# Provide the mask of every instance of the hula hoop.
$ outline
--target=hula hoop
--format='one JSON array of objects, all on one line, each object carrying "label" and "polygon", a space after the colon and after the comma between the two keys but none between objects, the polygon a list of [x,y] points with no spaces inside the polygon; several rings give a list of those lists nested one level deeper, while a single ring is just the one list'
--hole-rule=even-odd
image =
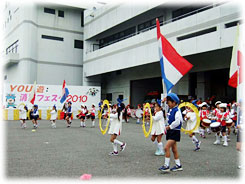
[{"label": "hula hoop", "polygon": [[186,134],[190,134],[200,126],[200,121],[199,112],[197,108],[192,103],[186,102],[184,102],[180,104],[179,107],[180,108],[184,107],[188,107],[190,108],[195,112],[196,116],[196,124],[194,128],[190,130],[187,130],[182,127],[181,126],[181,131],[185,133]]},{"label": "hula hoop", "polygon": [[21,104],[23,106],[25,106],[25,103],[20,103],[17,107],[17,109],[20,109]]},{"label": "hula hoop", "polygon": [[[99,121],[99,125],[101,132],[103,135],[107,132],[110,120],[110,112],[109,101],[108,100],[104,100],[102,106],[101,105],[101,110],[99,114],[98,113]],[[102,128],[102,120],[101,122],[102,114],[103,110],[105,105],[107,105],[108,110],[108,114],[107,123],[105,129]]]},{"label": "hula hoop", "polygon": [[[146,138],[150,135],[152,128],[152,117],[151,108],[149,103],[146,103],[143,109],[143,122],[142,127],[144,135]],[[145,109],[148,108],[150,112],[150,127],[148,131],[146,131],[145,122]]]}]

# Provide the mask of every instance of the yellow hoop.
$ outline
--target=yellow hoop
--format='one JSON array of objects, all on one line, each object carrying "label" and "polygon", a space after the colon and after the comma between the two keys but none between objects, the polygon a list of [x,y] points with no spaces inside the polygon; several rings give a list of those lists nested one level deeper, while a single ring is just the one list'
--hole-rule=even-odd
[{"label": "yellow hoop", "polygon": [[[144,134],[146,138],[150,135],[152,128],[152,117],[151,108],[149,103],[146,103],[144,107],[143,108],[143,122],[142,127]],[[150,127],[147,133],[147,130],[146,132],[145,121],[145,109],[148,108],[150,112]]]},{"label": "yellow hoop", "polygon": [[[110,120],[110,112],[109,101],[108,100],[104,100],[102,106],[101,105],[101,110],[99,114],[98,113],[99,119],[99,126],[101,131],[103,135],[107,132]],[[108,109],[108,115],[106,127],[104,130],[102,127],[102,121],[101,123],[102,114],[104,107],[104,105],[107,105]]]},{"label": "yellow hoop", "polygon": [[25,106],[25,103],[20,103],[17,107],[18,110],[21,105]]},{"label": "yellow hoop", "polygon": [[188,107],[190,108],[195,112],[196,116],[196,124],[194,128],[190,130],[187,130],[182,127],[181,126],[181,131],[185,133],[186,134],[191,134],[194,130],[198,129],[198,128],[200,125],[200,121],[199,112],[197,108],[192,103],[186,102],[184,102],[179,105],[179,109],[183,107]]}]

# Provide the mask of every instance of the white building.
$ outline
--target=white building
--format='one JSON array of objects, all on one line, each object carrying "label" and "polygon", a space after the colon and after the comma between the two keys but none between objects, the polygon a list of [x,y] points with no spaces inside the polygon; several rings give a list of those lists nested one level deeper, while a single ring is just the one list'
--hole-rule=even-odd
[{"label": "white building", "polygon": [[188,98],[189,95],[204,99],[215,95],[216,99],[227,100],[235,99],[236,91],[227,85],[228,83],[229,70],[232,48],[237,29],[236,24],[242,20],[240,7],[230,2],[220,3],[194,4],[175,4],[170,1],[161,4],[150,0],[148,5],[147,3],[137,6],[129,3],[122,3],[109,6],[109,5],[104,6],[91,13],[85,11],[84,32],[84,58],[83,67],[84,85],[101,85],[102,89],[102,98],[111,100],[115,103],[118,97],[127,99],[126,103],[131,103],[133,106],[146,100],[147,93],[154,91],[162,92],[162,87],[158,49],[158,44],[156,36],[155,19],[159,18],[161,25],[161,31],[181,55],[194,65],[190,72],[181,79],[172,91],[177,93],[183,98]]},{"label": "white building", "polygon": [[16,2],[6,2],[4,9],[4,23],[2,28],[4,33],[4,49],[0,55],[5,56],[1,59],[4,63],[3,73],[4,77],[4,82],[11,83],[32,83],[36,80],[40,84],[62,84],[62,81],[65,79],[68,85],[82,85],[83,81],[83,34],[84,30],[83,26],[84,8],[65,5],[51,4],[41,4],[33,3],[23,4]]}]

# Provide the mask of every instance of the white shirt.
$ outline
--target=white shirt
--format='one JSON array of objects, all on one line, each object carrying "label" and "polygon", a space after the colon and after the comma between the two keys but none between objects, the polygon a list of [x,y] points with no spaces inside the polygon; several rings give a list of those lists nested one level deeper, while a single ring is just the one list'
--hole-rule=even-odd
[{"label": "white shirt", "polygon": [[57,117],[57,112],[54,110],[53,110],[50,112],[51,116],[50,120],[55,120]]}]

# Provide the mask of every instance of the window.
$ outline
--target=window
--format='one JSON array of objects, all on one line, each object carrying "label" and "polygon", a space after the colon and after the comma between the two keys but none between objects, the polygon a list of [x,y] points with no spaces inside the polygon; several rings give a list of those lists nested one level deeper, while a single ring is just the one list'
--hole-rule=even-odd
[{"label": "window", "polygon": [[58,13],[59,18],[60,17],[64,17],[64,11],[59,10]]},{"label": "window", "polygon": [[7,80],[7,75],[5,75],[4,78],[4,80]]},{"label": "window", "polygon": [[74,48],[83,49],[83,41],[81,40],[74,40]]},{"label": "window", "polygon": [[51,36],[45,35],[40,36],[44,39],[47,39],[59,41],[64,41],[64,38],[60,37]]},{"label": "window", "polygon": [[45,14],[46,13],[55,14],[55,9],[45,8],[44,9]]},{"label": "window", "polygon": [[182,36],[177,38],[177,41],[179,41],[187,39],[194,37],[200,36],[206,34],[213,32],[214,32],[218,29],[216,27],[212,27],[214,28],[211,28],[200,31],[186,35]]},{"label": "window", "polygon": [[81,15],[81,27],[85,26],[84,25],[84,12],[82,10]]},{"label": "window", "polygon": [[238,22],[240,24],[242,24],[242,21],[240,20],[239,20],[225,24],[225,28],[229,28],[232,27],[237,26]]}]

